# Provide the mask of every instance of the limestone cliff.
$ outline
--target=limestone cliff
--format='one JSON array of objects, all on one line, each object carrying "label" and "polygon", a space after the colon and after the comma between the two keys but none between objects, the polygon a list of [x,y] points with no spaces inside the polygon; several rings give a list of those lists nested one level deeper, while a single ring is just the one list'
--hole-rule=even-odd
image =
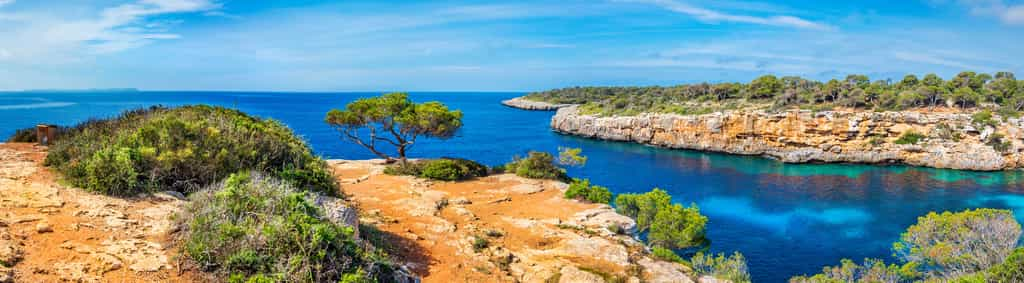
[{"label": "limestone cliff", "polygon": [[[993,125],[974,123],[970,114],[904,111],[900,112],[836,111],[815,112],[799,110],[777,113],[746,111],[728,111],[702,115],[648,114],[625,117],[602,117],[580,114],[576,106],[562,107],[551,120],[552,129],[561,133],[613,141],[629,141],[668,148],[700,150],[748,155],[761,155],[792,163],[813,162],[898,163],[929,167],[974,170],[999,170],[1022,168],[1021,140],[1024,121],[1018,118],[1010,118]],[[896,144],[897,140],[906,132],[920,133],[925,137],[915,144]],[[990,145],[1000,141],[1001,152]]]}]

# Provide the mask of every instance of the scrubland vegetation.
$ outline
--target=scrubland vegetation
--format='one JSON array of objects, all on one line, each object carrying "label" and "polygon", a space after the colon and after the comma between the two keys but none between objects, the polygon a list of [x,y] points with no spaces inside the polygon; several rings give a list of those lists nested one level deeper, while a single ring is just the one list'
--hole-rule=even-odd
[{"label": "scrubland vegetation", "polygon": [[872,81],[865,75],[850,75],[841,80],[837,79],[821,82],[795,77],[762,76],[748,83],[704,83],[662,87],[571,87],[527,94],[526,99],[554,103],[581,104],[580,109],[584,114],[615,115],[634,115],[647,112],[655,113],[702,114],[723,110],[750,108],[777,110],[794,107],[815,110],[826,110],[835,107],[844,107],[880,111],[942,106],[961,108],[990,108],[1005,116],[1016,116],[1019,111],[1024,110],[1024,81],[1017,80],[1012,72],[999,72],[993,75],[971,72],[962,72],[947,81],[932,73],[920,78],[909,74],[899,81],[885,80]]},{"label": "scrubland vegetation", "polygon": [[88,121],[68,129],[50,148],[45,163],[61,173],[64,180],[73,185],[103,194],[125,196],[144,192],[170,190],[188,193],[219,181],[231,174],[244,170],[261,171],[285,180],[298,188],[330,195],[337,194],[337,186],[325,162],[314,155],[304,141],[294,135],[290,129],[275,120],[256,118],[235,110],[209,106],[185,106],[176,108],[155,107],[125,112],[119,116],[111,119]]},{"label": "scrubland vegetation", "polygon": [[19,129],[15,131],[16,132],[5,141],[7,142],[16,142],[31,143],[38,142],[36,134],[36,128],[32,127],[32,128]]},{"label": "scrubland vegetation", "polygon": [[496,169],[500,171],[511,173],[521,177],[536,179],[547,179],[565,181],[571,181],[566,173],[565,169],[559,167],[555,162],[555,157],[549,153],[544,152],[530,151],[526,158],[514,157],[513,161],[508,163]]},{"label": "scrubland vegetation", "polygon": [[384,171],[385,174],[415,176],[436,180],[449,181],[465,180],[477,177],[484,177],[489,174],[489,170],[486,166],[470,160],[455,158],[441,158],[441,159],[400,162],[387,167]]},{"label": "scrubland vegetation", "polygon": [[388,279],[393,267],[381,251],[372,252],[355,243],[352,228],[326,220],[322,209],[315,204],[316,196],[294,188],[289,184],[258,173],[244,172],[232,175],[224,181],[192,195],[179,220],[183,229],[184,253],[203,270],[208,271],[229,282],[372,282]]},{"label": "scrubland vegetation", "polygon": [[950,212],[937,213],[933,212],[918,218],[918,222],[907,229],[893,245],[893,253],[902,264],[887,264],[881,259],[865,259],[861,265],[845,258],[838,266],[825,267],[819,275],[793,277],[790,281],[794,283],[817,282],[1002,282],[1020,282],[1024,277],[1024,248],[1016,248],[1021,232],[1021,227],[1010,210],[986,209],[982,208],[954,213]]}]

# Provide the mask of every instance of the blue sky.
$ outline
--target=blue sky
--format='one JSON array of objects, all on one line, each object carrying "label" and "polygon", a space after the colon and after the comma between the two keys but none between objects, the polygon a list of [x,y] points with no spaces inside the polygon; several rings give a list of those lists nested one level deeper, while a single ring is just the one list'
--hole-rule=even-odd
[{"label": "blue sky", "polygon": [[491,90],[524,91],[580,85],[668,85],[704,81],[747,81],[761,74],[796,75],[822,80],[857,72],[876,78],[898,78],[907,73],[935,73],[948,77],[962,70],[1024,72],[1024,2],[1017,0],[784,1],[746,0],[691,1],[687,0],[438,1],[130,0],[0,0],[0,90],[55,88],[134,88],[160,90],[271,90],[284,91]]}]

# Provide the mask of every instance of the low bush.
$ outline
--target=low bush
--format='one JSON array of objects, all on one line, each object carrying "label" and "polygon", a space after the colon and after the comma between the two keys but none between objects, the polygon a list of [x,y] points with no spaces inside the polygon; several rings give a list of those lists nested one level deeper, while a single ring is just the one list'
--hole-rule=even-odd
[{"label": "low bush", "polygon": [[991,147],[998,152],[1003,153],[1010,151],[1012,147],[1012,143],[1008,140],[1007,141],[1003,134],[993,133],[986,138],[985,143]]},{"label": "low bush", "polygon": [[516,157],[512,162],[508,163],[504,166],[504,172],[517,174],[517,176],[534,179],[547,179],[565,181],[570,181],[565,169],[559,167],[555,162],[555,158],[549,153],[543,152],[531,151],[526,158],[522,158]]},{"label": "low bush", "polygon": [[472,246],[473,250],[478,253],[486,249],[490,246],[490,242],[487,238],[478,236],[474,236],[474,240]]},{"label": "low bush", "polygon": [[901,267],[894,264],[886,265],[883,260],[875,259],[865,259],[862,266],[853,261],[848,259],[842,259],[840,266],[827,266],[823,268],[822,273],[811,276],[797,276],[790,279],[789,283],[828,283],[839,282],[862,283],[892,283],[907,282],[910,276],[905,275]]},{"label": "low bush", "polygon": [[399,175],[416,176],[436,180],[451,181],[464,180],[476,177],[484,177],[488,175],[489,171],[486,166],[470,160],[454,158],[442,158],[434,160],[424,160],[405,162],[400,162],[385,168],[384,173],[391,175]]},{"label": "low bush", "polygon": [[992,267],[984,273],[984,277],[990,282],[1024,282],[1024,248],[1017,248],[1000,264]]},{"label": "low bush", "polygon": [[789,279],[792,283],[848,282],[1024,282],[1024,250],[1015,247],[1021,234],[1021,227],[1010,210],[988,209],[982,208],[954,213],[950,212],[937,213],[933,212],[918,218],[918,222],[907,229],[893,245],[893,255],[904,264],[886,264],[880,259],[866,259],[862,266],[844,258],[839,266],[824,268],[822,273],[811,276],[799,276]]},{"label": "low bush", "polygon": [[116,118],[87,121],[69,129],[51,146],[45,164],[54,168],[71,184],[93,191],[111,195],[130,195],[153,190],[171,190],[188,193],[223,179],[233,173],[243,170],[253,170],[267,173],[287,181],[299,188],[330,195],[337,195],[337,185],[326,162],[313,155],[306,143],[277,121],[252,117],[238,111],[219,107],[199,105],[174,108],[155,107],[125,112]]},{"label": "low bush", "polygon": [[972,114],[972,122],[976,125],[982,127],[987,126],[996,127],[999,122],[995,120],[991,111],[987,110],[982,110]]},{"label": "low bush", "polygon": [[680,263],[684,263],[684,260],[677,254],[673,250],[655,246],[652,249],[652,256],[657,259],[672,262]]},{"label": "low bush", "polygon": [[691,258],[690,262],[694,272],[701,276],[708,275],[716,278],[728,280],[735,283],[751,282],[749,271],[744,257],[741,253],[737,252],[728,257],[721,253],[716,255],[699,252]]},{"label": "low bush", "polygon": [[579,199],[588,201],[594,203],[608,204],[611,200],[612,195],[608,188],[595,185],[591,185],[589,179],[573,179],[572,183],[569,186],[565,193],[565,197],[569,199]]},{"label": "low bush", "polygon": [[194,194],[178,219],[182,231],[183,253],[199,267],[229,282],[361,282],[388,278],[394,270],[391,264],[382,254],[368,252],[354,242],[353,229],[325,219],[323,210],[314,204],[314,196],[294,189],[290,184],[254,172],[234,174],[222,182]]},{"label": "low bush", "polygon": [[640,194],[620,194],[615,201],[617,212],[636,219],[637,227],[640,231],[649,230],[648,241],[652,246],[658,246],[671,249],[678,249],[706,245],[708,242],[705,236],[707,217],[701,214],[696,204],[689,207],[671,203],[671,196],[665,191],[655,188],[651,192]]},{"label": "low bush", "polygon": [[921,134],[917,133],[913,131],[906,131],[893,143],[898,144],[916,144],[925,138],[925,136]]},{"label": "low bush", "polygon": [[32,127],[32,128],[19,129],[15,131],[15,132],[12,136],[8,138],[7,142],[16,143],[14,142],[21,143],[33,143],[38,142],[36,132],[36,128]]},{"label": "low bush", "polygon": [[1017,243],[1022,231],[1012,212],[1008,210],[992,209],[975,209],[954,213],[950,212],[938,213],[933,212],[918,218],[918,222],[910,227],[900,236],[900,240],[893,244],[894,255],[905,262],[917,264],[929,278],[951,278],[980,271],[999,264],[1010,255]]}]

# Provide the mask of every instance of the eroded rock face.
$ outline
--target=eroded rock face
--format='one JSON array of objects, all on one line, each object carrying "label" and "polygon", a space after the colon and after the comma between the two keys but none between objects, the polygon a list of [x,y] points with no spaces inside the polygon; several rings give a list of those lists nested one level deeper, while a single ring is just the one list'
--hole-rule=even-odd
[{"label": "eroded rock face", "polygon": [[[1016,169],[1024,166],[1021,153],[1024,123],[1021,119],[1009,118],[995,128],[973,124],[970,114],[954,113],[836,111],[817,112],[797,111],[778,113],[729,111],[702,115],[648,114],[624,117],[601,117],[579,114],[576,106],[562,107],[552,119],[550,126],[557,132],[605,140],[634,142],[670,148],[702,150],[747,155],[761,155],[792,163],[817,162],[898,163],[928,167],[973,170],[995,170]],[[1005,151],[998,151],[986,143],[988,137],[1000,133],[1009,144]],[[903,134],[911,131],[926,136],[916,144],[895,144]]]}]

